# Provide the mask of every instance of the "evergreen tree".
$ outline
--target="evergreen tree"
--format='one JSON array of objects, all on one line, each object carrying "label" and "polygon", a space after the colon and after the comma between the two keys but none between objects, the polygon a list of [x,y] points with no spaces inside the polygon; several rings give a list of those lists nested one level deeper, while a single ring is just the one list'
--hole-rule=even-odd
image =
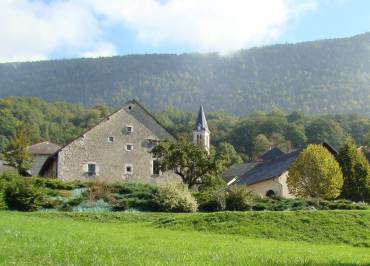
[{"label": "evergreen tree", "polygon": [[340,150],[338,157],[338,161],[341,167],[344,177],[344,181],[343,190],[341,196],[347,199],[355,201],[370,201],[370,168],[369,164],[363,155],[358,151],[356,146],[353,142],[351,138],[348,138],[344,146]]}]

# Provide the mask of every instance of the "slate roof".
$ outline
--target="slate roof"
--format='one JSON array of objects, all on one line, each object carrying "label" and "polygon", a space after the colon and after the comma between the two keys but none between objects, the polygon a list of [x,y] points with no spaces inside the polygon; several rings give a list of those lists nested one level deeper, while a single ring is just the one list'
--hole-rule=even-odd
[{"label": "slate roof", "polygon": [[285,154],[285,153],[278,148],[276,147],[273,148],[262,155],[260,158],[261,159],[264,161],[269,161],[273,159],[281,156]]},{"label": "slate roof", "polygon": [[254,161],[252,162],[248,162],[239,164],[235,164],[231,166],[223,172],[222,176],[225,181],[228,182],[234,178],[234,177],[238,177],[244,174],[248,171],[250,170],[258,164],[258,163]]},{"label": "slate roof", "polygon": [[53,154],[60,149],[60,146],[57,145],[53,143],[46,141],[45,142],[37,143],[33,145],[29,146],[29,152],[34,155],[49,155]]},{"label": "slate roof", "polygon": [[240,177],[234,184],[241,185],[249,185],[270,179],[271,178],[279,176],[283,173],[288,170],[291,165],[298,157],[301,151],[302,150],[299,150],[283,155],[269,161],[260,163]]},{"label": "slate roof", "polygon": [[203,106],[201,105],[199,110],[195,126],[194,130],[200,130],[198,129],[205,130],[209,131],[209,130]]}]

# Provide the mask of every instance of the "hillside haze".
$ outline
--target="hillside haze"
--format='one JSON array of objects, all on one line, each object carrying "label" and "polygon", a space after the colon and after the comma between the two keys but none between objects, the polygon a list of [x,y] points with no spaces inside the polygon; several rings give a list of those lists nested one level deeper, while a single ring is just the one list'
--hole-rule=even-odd
[{"label": "hillside haze", "polygon": [[10,63],[0,64],[0,97],[17,96],[34,96],[53,101],[63,101],[88,105],[102,103],[116,107],[120,106],[129,99],[136,98],[151,110],[156,111],[172,106],[185,111],[196,111],[200,103],[204,104],[207,111],[223,110],[231,114],[240,115],[258,111],[268,111],[276,107],[288,112],[295,110],[301,110],[312,114],[325,113],[358,113],[370,116],[370,32],[349,38],[325,40],[294,44],[284,44],[238,51],[231,55],[222,57],[216,54],[188,54],[176,55],[168,54],[119,56],[108,58],[60,60],[25,63]]}]

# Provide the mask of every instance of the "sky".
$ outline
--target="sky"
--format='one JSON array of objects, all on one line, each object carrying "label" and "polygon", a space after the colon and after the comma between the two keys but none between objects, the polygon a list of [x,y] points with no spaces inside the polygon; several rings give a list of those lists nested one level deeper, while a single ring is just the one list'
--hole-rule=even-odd
[{"label": "sky", "polygon": [[0,0],[0,62],[32,61],[69,58],[112,56],[117,55],[157,53],[194,53],[217,52],[221,55],[230,55],[234,51],[251,47],[283,43],[293,43],[321,39],[347,37],[370,31],[370,0]]}]

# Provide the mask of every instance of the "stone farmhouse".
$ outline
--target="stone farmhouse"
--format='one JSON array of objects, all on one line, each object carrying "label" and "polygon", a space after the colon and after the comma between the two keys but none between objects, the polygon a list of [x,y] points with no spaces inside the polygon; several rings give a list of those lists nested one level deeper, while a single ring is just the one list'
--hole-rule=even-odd
[{"label": "stone farmhouse", "polygon": [[160,182],[172,180],[178,178],[172,173],[161,173],[156,165],[155,161],[150,153],[151,150],[158,141],[165,139],[175,140],[175,138],[162,126],[160,122],[135,100],[131,100],[125,104],[122,108],[105,118],[99,123],[68,144],[61,148],[47,160],[40,171],[40,175],[44,176],[70,180],[75,179],[124,180],[137,180],[151,182]]},{"label": "stone farmhouse", "polygon": [[[276,147],[268,151],[255,161],[245,163],[232,166],[223,173],[223,177],[228,184],[228,185],[247,186],[249,190],[262,197],[269,196],[277,196],[285,198],[290,198],[294,197],[289,192],[287,185],[287,180],[289,169],[292,164],[298,157],[302,150],[297,150],[289,153],[285,153]],[[337,156],[337,152],[333,147],[326,143],[321,143],[333,156]]]}]

